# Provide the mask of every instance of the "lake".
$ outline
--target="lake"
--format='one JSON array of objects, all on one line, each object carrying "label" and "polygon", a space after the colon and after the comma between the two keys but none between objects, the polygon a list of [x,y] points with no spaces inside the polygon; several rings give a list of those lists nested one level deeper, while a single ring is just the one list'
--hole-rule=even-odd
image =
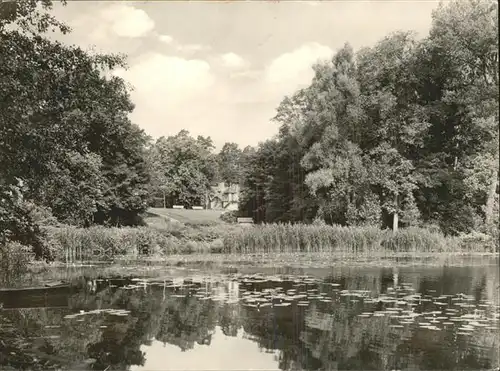
[{"label": "lake", "polygon": [[493,369],[499,366],[500,325],[498,258],[492,258],[487,264],[466,266],[348,267],[314,269],[270,268],[247,268],[210,272],[193,269],[180,270],[175,274],[168,273],[146,278],[125,272],[119,277],[80,278],[67,287],[20,293],[0,293],[0,368],[25,369],[117,370],[340,370],[462,370]]}]

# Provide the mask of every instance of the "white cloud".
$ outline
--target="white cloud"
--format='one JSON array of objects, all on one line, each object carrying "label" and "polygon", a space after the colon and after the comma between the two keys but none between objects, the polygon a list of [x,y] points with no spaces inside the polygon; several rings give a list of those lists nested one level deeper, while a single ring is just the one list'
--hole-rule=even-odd
[{"label": "white cloud", "polygon": [[157,38],[162,42],[168,44],[169,44],[173,42],[173,37],[169,35],[161,35]]},{"label": "white cloud", "polygon": [[213,82],[213,77],[210,71],[210,66],[206,61],[194,59],[190,60],[182,58],[170,56],[158,53],[150,53],[142,58],[128,70],[117,70],[115,73],[129,82],[134,86],[134,94],[138,96],[140,100],[146,100],[152,103],[160,101],[162,105],[177,103],[185,99],[210,86]]},{"label": "white cloud", "polygon": [[153,34],[155,24],[153,20],[149,18],[146,12],[131,5],[117,3],[111,4],[104,2],[101,4],[95,4],[95,10],[91,11],[80,11],[68,23],[74,31],[61,38],[71,44],[75,43],[86,48],[91,45],[96,47],[98,51],[106,53],[125,53],[130,55],[144,43],[142,36],[147,36]]},{"label": "white cloud", "polygon": [[155,23],[144,10],[138,9],[132,6],[123,4],[116,4],[105,9],[102,14],[103,20],[107,21],[111,30],[118,36],[133,38],[144,36],[155,27]]},{"label": "white cloud", "polygon": [[178,45],[177,48],[178,51],[190,53],[193,52],[201,51],[210,49],[209,46],[205,45],[197,44],[186,44],[184,45]]},{"label": "white cloud", "polygon": [[312,65],[318,61],[331,58],[333,55],[333,50],[327,46],[316,43],[309,43],[311,44],[306,44],[296,49],[291,52],[285,53],[274,59],[267,67],[267,79],[273,83],[285,82],[291,80],[295,80],[305,75],[312,76]]},{"label": "white cloud", "polygon": [[188,54],[202,51],[206,51],[210,49],[210,46],[195,43],[191,44],[184,44],[180,43],[171,36],[163,34],[158,36],[158,40],[164,43],[169,45],[179,52]]},{"label": "white cloud", "polygon": [[[149,133],[154,136],[163,135],[172,128],[179,128],[173,131],[178,132],[182,127],[187,126],[184,117],[196,109],[197,103],[207,93],[207,89],[213,85],[214,81],[210,66],[206,61],[197,59],[187,59],[156,53],[151,53],[141,57],[137,62],[131,63],[131,67],[127,70],[121,69],[114,71],[115,75],[120,76],[132,85],[131,97],[136,106],[131,118]],[[168,129],[164,125],[169,125]]]},{"label": "white cloud", "polygon": [[230,68],[241,68],[248,65],[248,62],[243,58],[237,54],[232,52],[230,52],[222,55],[221,57],[223,65]]}]

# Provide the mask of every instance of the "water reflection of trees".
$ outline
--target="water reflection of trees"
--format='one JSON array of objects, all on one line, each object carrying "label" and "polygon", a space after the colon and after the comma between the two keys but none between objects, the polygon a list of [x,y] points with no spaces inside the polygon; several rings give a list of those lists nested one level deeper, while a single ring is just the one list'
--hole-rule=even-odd
[{"label": "water reflection of trees", "polygon": [[184,351],[188,350],[193,348],[195,343],[209,345],[216,326],[217,320],[215,311],[216,307],[215,303],[209,300],[200,301],[197,297],[186,297],[181,299],[175,298],[166,298],[162,306],[162,310],[160,314],[161,321],[157,331],[154,337],[159,341],[179,346]]},{"label": "water reflection of trees", "polygon": [[[19,369],[23,364],[33,366],[33,361],[29,359],[27,349],[36,349],[54,356],[52,364],[63,364],[69,368],[90,357],[95,359],[94,369],[125,369],[131,365],[144,365],[145,357],[140,345],[149,344],[152,339],[178,346],[184,351],[189,351],[197,344],[209,345],[218,324],[226,336],[236,336],[240,328],[244,329],[245,337],[258,343],[263,350],[280,350],[279,367],[284,370],[351,369],[371,369],[410,368],[421,369],[490,368],[499,361],[497,353],[491,349],[498,348],[498,335],[480,332],[476,338],[467,340],[451,332],[391,328],[389,317],[361,318],[357,316],[361,310],[360,303],[344,298],[330,302],[312,301],[309,307],[258,308],[203,299],[195,296],[197,285],[181,288],[170,285],[150,286],[146,289],[129,290],[102,286],[95,292],[83,290],[69,298],[69,310],[55,310],[6,311],[0,314],[16,327],[16,341],[10,342],[8,350],[18,354],[25,354],[25,360],[2,357],[0,365],[10,364]],[[472,293],[475,287],[481,293],[489,283],[478,270],[470,272],[469,280],[457,280],[455,272],[443,270],[439,276],[428,277],[400,272],[398,279],[405,282],[414,282],[422,290],[434,290]],[[326,284],[308,284],[304,289],[316,287],[317,291],[334,295],[337,289],[327,283],[336,282],[352,289],[367,289],[375,293],[386,292],[394,278],[392,269],[367,274],[353,279],[333,275],[325,279]],[[85,317],[83,321],[62,319],[64,315],[81,309],[90,310],[99,308],[123,308],[131,311],[130,315],[121,317],[98,314]],[[267,285],[249,285],[249,290],[260,290]],[[5,330],[0,325],[0,338],[4,339]],[[60,338],[48,338],[54,331],[59,334]],[[38,344],[30,343],[29,338],[38,338]],[[44,362],[39,368],[48,369],[50,365]],[[206,287],[211,292],[211,284]]]},{"label": "water reflection of trees", "polygon": [[271,309],[267,308],[260,310],[254,308],[242,309],[240,318],[242,322],[242,326],[245,332],[245,337],[258,343],[259,347],[264,350],[280,350],[279,363],[279,367],[284,370],[292,370],[305,369],[301,366],[306,364],[315,368],[319,365],[317,361],[311,354],[310,350],[304,347],[298,340],[304,328],[304,315],[305,309],[294,306]]},{"label": "water reflection of trees", "polygon": [[[498,335],[490,333],[480,333],[483,339],[470,339],[475,344],[469,344],[454,333],[446,331],[432,331],[421,329],[413,329],[411,333],[408,327],[400,329],[390,327],[390,317],[382,317],[366,319],[353,316],[351,309],[345,305],[338,305],[325,308],[321,311],[315,310],[310,311],[306,317],[306,329],[301,336],[301,340],[316,358],[320,360],[322,369],[342,369],[346,370],[373,369],[490,369],[498,364],[498,355],[494,355],[498,346]],[[301,364],[304,369],[311,368],[306,364]]]}]

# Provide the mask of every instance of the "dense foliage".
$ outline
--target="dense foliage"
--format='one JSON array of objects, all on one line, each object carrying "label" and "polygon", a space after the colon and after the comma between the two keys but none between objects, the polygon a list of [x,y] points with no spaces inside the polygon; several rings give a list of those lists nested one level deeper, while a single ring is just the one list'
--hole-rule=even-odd
[{"label": "dense foliage", "polygon": [[188,208],[194,206],[205,206],[216,195],[211,187],[219,182],[223,182],[227,184],[238,184],[241,178],[242,168],[242,160],[245,154],[236,143],[225,143],[219,152],[217,152],[211,138],[199,136],[195,139],[187,130],[181,130],[177,135],[159,138],[149,149],[148,153],[149,165],[152,180],[150,186],[151,194],[162,199],[161,206],[168,207],[175,205],[181,205]]},{"label": "dense foliage", "polygon": [[27,235],[23,232],[17,233],[22,225],[29,224],[29,219],[16,209],[23,209],[8,191],[20,181],[23,183],[21,204],[27,200],[48,208],[61,223],[86,226],[94,223],[135,224],[139,213],[145,210],[149,177],[144,154],[147,138],[141,130],[129,121],[128,114],[134,109],[124,81],[110,75],[109,70],[124,64],[121,56],[92,54],[74,46],[70,46],[49,40],[43,33],[56,29],[68,33],[68,28],[51,17],[46,11],[50,10],[51,2],[20,1],[1,4],[0,41],[0,98],[2,105],[0,112],[0,185],[2,194],[7,193],[11,196],[2,198],[1,214],[9,216],[11,225],[1,229],[11,239],[18,240]]},{"label": "dense foliage", "polygon": [[318,219],[341,225],[374,225],[385,226],[438,225],[447,234],[467,233],[480,228],[498,231],[498,19],[496,3],[469,0],[452,2],[434,11],[429,37],[419,41],[411,32],[400,32],[387,36],[373,47],[354,52],[347,43],[331,60],[314,66],[315,76],[309,86],[282,100],[274,120],[281,126],[278,138],[264,142],[251,153],[244,167],[242,209],[252,213],[256,220],[270,222],[282,221],[297,222]]},{"label": "dense foliage", "polygon": [[204,205],[206,195],[217,176],[217,166],[216,157],[213,153],[214,146],[210,137],[206,138],[201,136],[196,139],[190,136],[188,131],[183,130],[174,136],[159,138],[149,151],[149,160],[152,177],[152,192],[163,196],[163,206],[171,207],[176,204],[189,207],[193,206]]}]

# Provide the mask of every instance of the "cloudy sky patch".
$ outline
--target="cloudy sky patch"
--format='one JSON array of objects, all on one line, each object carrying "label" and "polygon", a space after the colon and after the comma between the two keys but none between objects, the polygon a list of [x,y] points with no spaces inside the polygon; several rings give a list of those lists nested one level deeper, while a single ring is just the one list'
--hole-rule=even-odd
[{"label": "cloudy sky patch", "polygon": [[135,87],[131,94],[136,107],[131,119],[154,137],[173,135],[182,129],[187,129],[194,135],[210,135],[219,147],[226,141],[233,141],[243,146],[256,144],[276,134],[278,128],[270,120],[283,96],[309,84],[313,76],[312,65],[318,61],[330,59],[336,51],[349,41],[355,49],[373,44],[391,32],[402,30],[414,30],[422,37],[426,35],[430,26],[432,10],[438,6],[438,1],[377,1],[253,2],[68,2],[67,6],[55,7],[55,15],[70,25],[74,29],[70,35],[56,37],[65,42],[100,51],[127,54],[129,69],[114,71]]}]

